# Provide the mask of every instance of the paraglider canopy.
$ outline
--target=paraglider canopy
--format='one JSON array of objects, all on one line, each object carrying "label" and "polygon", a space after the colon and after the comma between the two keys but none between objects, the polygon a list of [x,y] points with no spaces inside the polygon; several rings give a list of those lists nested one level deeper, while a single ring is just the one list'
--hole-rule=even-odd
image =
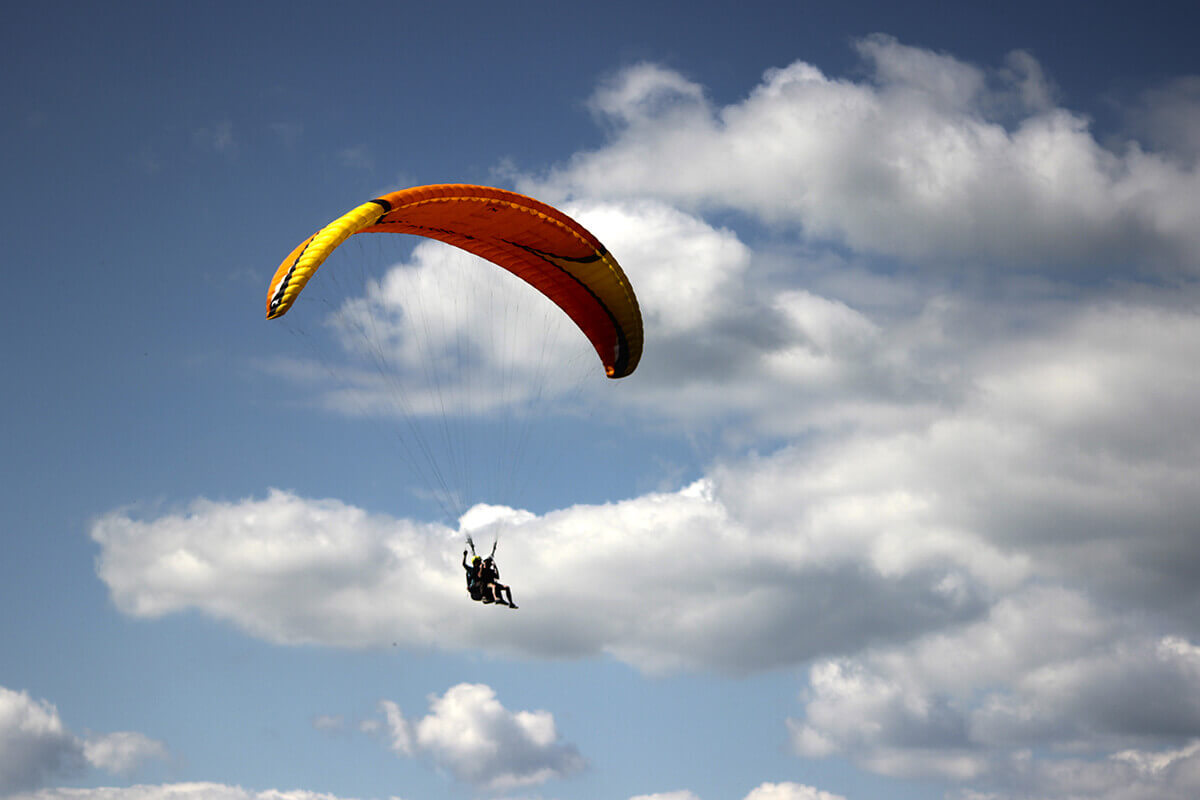
[{"label": "paraglider canopy", "polygon": [[561,308],[590,340],[611,379],[631,375],[640,360],[643,344],[642,321],[637,299],[622,268],[597,238],[565,213],[527,196],[491,187],[457,184],[439,184],[411,188],[384,195],[354,209],[330,223],[297,246],[280,265],[270,283],[267,301],[267,320],[285,315],[315,271],[338,246],[352,235],[368,232],[410,233],[448,243],[501,266],[530,284]]}]

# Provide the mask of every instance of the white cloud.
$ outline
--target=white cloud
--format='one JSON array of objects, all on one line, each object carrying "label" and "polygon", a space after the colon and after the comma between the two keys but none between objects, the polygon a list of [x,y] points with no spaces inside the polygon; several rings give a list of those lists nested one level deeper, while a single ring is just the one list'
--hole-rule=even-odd
[{"label": "white cloud", "polygon": [[[98,519],[91,532],[102,548],[97,567],[122,611],[148,618],[193,607],[275,642],[318,642],[343,646],[432,645],[450,649],[476,648],[541,657],[585,657],[607,653],[648,670],[692,668],[740,671],[800,662],[827,649],[853,649],[878,636],[898,636],[977,614],[991,582],[1008,580],[1004,558],[938,531],[898,530],[883,533],[923,544],[903,557],[881,549],[876,564],[862,565],[854,544],[844,543],[856,521],[826,526],[824,520],[799,518],[802,536],[787,528],[748,530],[727,508],[712,484],[700,483],[679,492],[656,494],[600,507],[582,506],[541,517],[526,515],[504,531],[500,557],[521,613],[460,613],[467,602],[458,562],[459,532],[373,516],[332,501],[311,502],[283,492],[239,503],[196,502],[188,513],[142,522],[118,511]],[[802,481],[786,507],[807,500]],[[896,520],[921,511],[900,503]],[[602,604],[607,614],[597,619],[593,610]]]},{"label": "white cloud", "polygon": [[408,721],[396,704],[389,701],[383,703],[393,751],[402,756],[420,756],[447,770],[458,780],[494,791],[504,791],[519,787],[539,785],[551,779],[566,777],[583,769],[586,763],[575,747],[560,740],[552,714],[545,711],[509,711],[497,699],[494,691],[486,685],[464,683],[450,688],[443,695],[430,697],[430,712],[420,720]]},{"label": "white cloud", "polygon": [[823,791],[810,786],[789,782],[782,783],[764,783],[752,791],[746,796],[745,800],[846,800],[842,796]]},{"label": "white cloud", "polygon": [[1130,126],[1133,132],[1152,146],[1159,148],[1184,164],[1195,164],[1200,151],[1200,77],[1194,75],[1172,79],[1163,85],[1144,92],[1137,102],[1130,105],[1127,110]]},{"label": "white cloud", "polygon": [[670,69],[651,63],[642,63],[626,70],[616,79],[608,82],[594,93],[589,104],[595,113],[606,119],[616,119],[626,124],[632,124],[670,112],[685,111],[690,108],[705,108],[703,88]]},{"label": "white cloud", "polygon": [[948,109],[963,111],[971,109],[986,90],[986,76],[984,72],[949,55],[899,44],[894,38],[884,35],[873,35],[856,42],[856,50],[873,66],[876,85],[906,94],[919,95],[931,102]]},{"label": "white cloud", "polygon": [[1089,759],[1066,756],[1034,760],[1029,752],[1018,754],[1007,767],[1005,775],[1008,784],[997,783],[985,791],[964,790],[952,792],[947,796],[953,800],[1087,800],[1191,800],[1200,790],[1200,741],[1194,741],[1181,748],[1155,751],[1127,750],[1096,759]]},{"label": "white cloud", "polygon": [[122,775],[132,774],[148,759],[166,759],[169,753],[162,743],[135,732],[92,734],[82,738],[74,734],[63,724],[56,707],[47,701],[34,699],[27,694],[0,687],[0,795],[34,789],[54,779],[81,773],[86,765]]},{"label": "white cloud", "polygon": [[[92,534],[103,547],[97,571],[113,592],[114,600],[125,612],[138,616],[158,616],[194,605],[219,618],[232,620],[254,633],[277,642],[324,642],[358,647],[376,641],[393,624],[410,632],[410,643],[436,636],[435,631],[453,617],[446,602],[460,587],[453,556],[459,540],[454,531],[375,517],[336,501],[307,502],[286,493],[273,492],[263,500],[231,505],[198,500],[186,514],[171,515],[150,523],[139,522],[119,513],[98,520]],[[427,618],[410,599],[442,597],[446,613]]]},{"label": "white cloud", "polygon": [[[987,618],[892,648],[880,649],[855,657],[820,661],[812,669],[802,718],[788,720],[793,746],[798,755],[817,758],[843,753],[873,771],[896,776],[933,776],[956,781],[984,781],[1012,789],[1019,777],[1013,774],[1031,747],[1096,757],[1134,747],[1161,747],[1200,725],[1200,648],[1176,637],[1153,637],[1139,631],[1140,618],[1114,617],[1061,590],[1033,589],[997,604]],[[1025,780],[1030,769],[1057,769],[1050,763],[1020,769]]]},{"label": "white cloud", "polygon": [[860,82],[831,78],[804,61],[770,71],[743,102],[714,108],[699,89],[669,70],[649,64],[631,68],[598,92],[593,105],[616,126],[612,141],[602,149],[577,156],[543,181],[529,181],[524,188],[537,196],[650,196],[693,207],[740,209],[777,224],[799,225],[809,237],[838,239],[859,250],[959,268],[963,262],[1076,270],[1124,264],[1134,257],[1168,262],[1191,273],[1200,250],[1200,220],[1192,202],[1200,183],[1200,171],[1136,147],[1113,153],[1094,140],[1084,116],[1052,105],[1054,90],[1031,55],[1016,51],[1000,69],[986,70],[949,56],[902,45],[889,37],[874,35],[857,43],[872,76]]},{"label": "white cloud", "polygon": [[11,800],[342,800],[335,795],[301,790],[275,790],[253,791],[241,787],[209,782],[192,782],[160,785],[138,785],[126,787],[74,788],[45,789],[34,793],[15,795]]},{"label": "white cloud", "polygon": [[[789,782],[780,783],[763,783],[745,796],[744,800],[846,800],[842,796],[829,793],[810,786]],[[702,800],[699,796],[688,790],[641,795],[630,798],[630,800]]]},{"label": "white cloud", "polygon": [[84,758],[93,766],[115,774],[129,775],[136,771],[144,762],[152,759],[165,760],[168,756],[168,751],[162,742],[157,741],[135,732],[118,732],[91,736],[84,742]]},{"label": "white cloud", "polygon": [[390,737],[389,747],[399,756],[410,756],[414,753],[413,736],[410,723],[406,720],[399,706],[391,701],[383,701],[380,708],[384,711],[386,722],[386,729]]},{"label": "white cloud", "polygon": [[0,794],[35,788],[54,775],[78,771],[82,764],[82,744],[64,726],[55,707],[43,700],[35,700],[24,692],[16,692],[0,686]]}]

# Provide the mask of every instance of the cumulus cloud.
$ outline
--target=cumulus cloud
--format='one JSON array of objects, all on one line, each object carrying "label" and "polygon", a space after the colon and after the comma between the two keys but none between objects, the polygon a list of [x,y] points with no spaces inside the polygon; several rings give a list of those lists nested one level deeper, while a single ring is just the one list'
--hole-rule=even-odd
[{"label": "cumulus cloud", "polygon": [[[350,646],[435,646],[447,649],[478,648],[537,657],[578,658],[607,654],[650,671],[692,668],[739,672],[801,662],[829,649],[850,650],[880,638],[899,637],[981,613],[991,584],[1009,579],[1006,558],[939,532],[910,531],[924,546],[898,560],[882,549],[878,563],[864,565],[852,546],[838,543],[843,528],[816,526],[808,539],[789,528],[755,531],[731,516],[713,483],[701,482],[676,492],[654,494],[604,506],[581,506],[540,517],[526,513],[505,529],[502,559],[517,571],[505,573],[522,613],[483,617],[459,613],[466,599],[458,563],[459,531],[373,516],[334,501],[311,502],[284,492],[238,503],[196,502],[189,512],[142,522],[118,511],[98,519],[91,532],[102,548],[97,567],[121,610],[145,618],[194,607],[272,641]],[[899,519],[920,508],[897,505]],[[607,610],[601,619],[593,613],[600,604]]]},{"label": "cumulus cloud", "polygon": [[[408,599],[457,596],[459,587],[453,555],[459,540],[454,531],[374,516],[336,501],[307,502],[284,492],[272,492],[266,499],[244,503],[195,502],[187,513],[170,515],[148,523],[132,519],[122,512],[104,516],[93,527],[93,537],[103,548],[96,567],[120,608],[131,615],[152,617],[194,606],[216,617],[233,621],[255,634],[276,642],[323,642],[357,647],[377,641],[392,624],[411,633],[409,643],[428,642],[453,615],[447,610],[444,618],[425,618]],[[220,597],[209,596],[219,586]]]},{"label": "cumulus cloud", "polygon": [[745,800],[846,800],[842,796],[823,791],[810,786],[789,782],[782,783],[764,783],[752,791],[746,796]]},{"label": "cumulus cloud", "polygon": [[398,755],[425,757],[460,781],[498,792],[541,784],[551,779],[566,777],[583,769],[586,763],[574,746],[561,741],[552,715],[545,711],[510,711],[501,704],[490,687],[480,684],[460,684],[447,690],[443,695],[430,697],[430,713],[418,720],[407,720],[395,702],[383,702],[391,747]]},{"label": "cumulus cloud", "polygon": [[[763,783],[745,796],[744,800],[846,800],[842,796],[829,793],[810,786],[789,782],[782,783]],[[642,795],[630,798],[630,800],[702,800],[699,796],[688,790]]]},{"label": "cumulus cloud", "polygon": [[139,733],[123,732],[77,736],[64,725],[55,706],[47,701],[33,698],[26,693],[0,687],[0,795],[34,789],[54,779],[81,773],[88,766],[123,775],[130,775],[148,759],[166,759],[168,754],[164,745]]},{"label": "cumulus cloud", "polygon": [[1042,773],[1064,773],[1071,761],[1028,764],[1031,748],[1091,757],[1140,752],[1143,764],[1171,759],[1170,743],[1200,733],[1200,705],[1194,701],[1200,686],[1200,648],[1173,636],[1151,636],[1140,630],[1141,619],[1105,614],[1082,597],[1056,589],[1032,589],[1000,602],[986,618],[894,648],[881,648],[858,657],[822,660],[813,667],[804,697],[804,717],[788,720],[792,744],[798,755],[820,758],[836,754],[850,755],[865,767],[885,775],[990,783],[1010,792]]},{"label": "cumulus cloud", "polygon": [[[1083,796],[1103,800],[1185,800],[1196,796],[1200,789],[1200,739],[1178,749],[1154,751],[1128,750],[1118,752],[1099,760],[1067,758],[1041,763],[1028,763],[1027,768],[1032,774],[1029,783],[1038,787],[1038,797],[1048,800],[1063,800]],[[993,795],[1000,800],[1015,796],[1007,793]]]},{"label": "cumulus cloud", "polygon": [[1113,153],[1095,140],[1083,115],[1053,105],[1054,89],[1030,54],[1013,52],[1001,68],[987,69],[877,35],[858,41],[857,49],[871,75],[861,82],[828,77],[815,66],[801,61],[766,73],[761,83],[742,102],[714,108],[700,87],[657,65],[632,66],[597,93],[592,106],[616,128],[611,142],[600,150],[581,154],[542,180],[530,180],[525,189],[547,195],[659,197],[689,207],[739,209],[776,224],[800,225],[809,237],[838,239],[856,250],[957,267],[962,262],[1075,270],[1110,267],[1136,254],[1192,271],[1200,245],[1196,210],[1185,198],[1195,195],[1200,177],[1195,168],[1134,147]]}]

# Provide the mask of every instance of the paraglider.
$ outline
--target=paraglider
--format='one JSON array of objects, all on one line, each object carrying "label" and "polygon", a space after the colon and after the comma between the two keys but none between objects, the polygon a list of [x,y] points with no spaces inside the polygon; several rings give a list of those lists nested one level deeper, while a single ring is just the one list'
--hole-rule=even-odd
[{"label": "paraglider", "polygon": [[[580,329],[596,352],[609,379],[628,377],[637,368],[643,349],[643,329],[640,308],[630,282],[617,261],[594,235],[562,211],[532,198],[508,190],[464,184],[439,184],[414,187],[383,195],[345,213],[300,243],[279,265],[268,287],[266,319],[277,319],[288,312],[318,268],[349,238],[361,233],[405,233],[445,242],[502,267],[543,294]],[[468,591],[473,599],[516,608],[510,588],[500,582],[493,551],[487,559],[462,557]],[[427,447],[419,447],[435,473],[439,470]],[[468,533],[467,540],[474,556],[474,543]]]},{"label": "paraglider", "polygon": [[467,590],[472,600],[480,601],[486,604],[495,604],[507,606],[513,609],[519,608],[512,599],[511,588],[505,584],[499,583],[499,570],[492,554],[485,559],[477,555],[473,556],[469,563],[467,559],[468,551],[464,549],[462,565],[466,572]]}]

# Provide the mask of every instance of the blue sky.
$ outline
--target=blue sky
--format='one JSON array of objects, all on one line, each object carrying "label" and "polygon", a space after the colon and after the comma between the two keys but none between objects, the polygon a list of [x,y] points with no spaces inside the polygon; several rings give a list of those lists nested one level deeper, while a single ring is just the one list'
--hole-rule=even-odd
[{"label": "blue sky", "polygon": [[[993,11],[944,3],[743,3],[739,5],[469,4],[40,4],[8,9],[0,41],[4,102],[0,230],[5,252],[0,530],[0,795],[43,800],[474,798],[753,800],[1191,798],[1200,794],[1200,452],[1200,315],[1200,73],[1194,49],[1195,14],[1176,3],[1014,3]],[[534,195],[578,217],[620,260],[643,304],[647,355],[630,379],[605,382],[578,334],[530,297],[485,282],[485,268],[446,248],[406,240],[346,244],[281,322],[263,320],[267,282],[284,254],[324,222],[385,191],[438,181],[492,184]],[[413,320],[449,318],[458,341],[517,343],[450,381],[498,403],[402,417],[333,336],[334,309],[386,278],[395,292],[375,296],[381,347],[411,341]],[[458,565],[465,530],[496,519],[501,567],[522,607],[517,613],[470,604]],[[446,423],[465,436],[449,505],[424,491],[433,465],[398,445],[408,426]],[[527,340],[544,341],[544,375],[527,376]],[[510,318],[489,311],[494,298],[520,304]]]}]

